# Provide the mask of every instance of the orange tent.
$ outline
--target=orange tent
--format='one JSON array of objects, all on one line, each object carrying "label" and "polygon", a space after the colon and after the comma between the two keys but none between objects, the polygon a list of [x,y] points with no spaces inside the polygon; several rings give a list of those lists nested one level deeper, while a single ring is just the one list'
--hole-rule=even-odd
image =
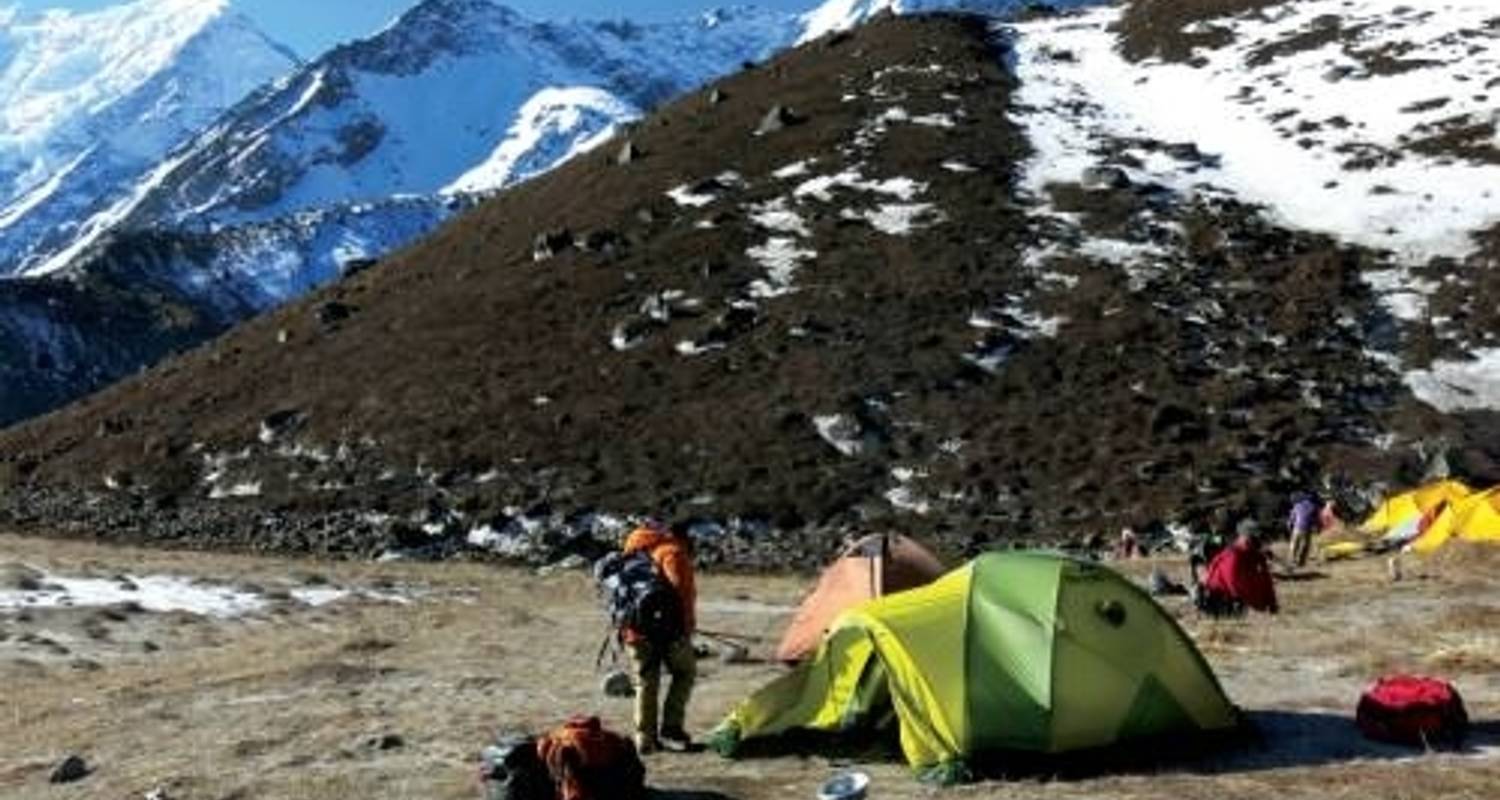
[{"label": "orange tent", "polygon": [[827,629],[839,614],[873,598],[928,584],[943,574],[946,570],[934,555],[911,539],[901,535],[877,534],[864,537],[847,547],[833,563],[826,567],[814,589],[803,601],[776,651],[776,659],[785,662],[799,661],[816,649]]}]

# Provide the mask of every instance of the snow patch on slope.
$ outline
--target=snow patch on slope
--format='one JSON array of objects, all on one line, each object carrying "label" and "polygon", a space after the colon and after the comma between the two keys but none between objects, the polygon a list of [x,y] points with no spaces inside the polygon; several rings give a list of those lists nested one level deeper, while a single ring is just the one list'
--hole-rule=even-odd
[{"label": "snow patch on slope", "polygon": [[[1025,186],[1037,193],[1048,183],[1076,181],[1081,170],[1096,161],[1094,144],[1106,138],[1194,143],[1207,160],[1170,158],[1158,153],[1139,153],[1135,176],[1183,191],[1225,192],[1267,206],[1281,224],[1330,233],[1350,242],[1392,251],[1405,263],[1419,263],[1437,255],[1459,256],[1473,249],[1470,233],[1500,218],[1500,166],[1420,154],[1404,149],[1422,128],[1458,114],[1491,114],[1494,105],[1477,89],[1500,75],[1500,54],[1468,54],[1471,42],[1457,31],[1471,31],[1493,43],[1500,31],[1484,28],[1495,8],[1483,0],[1445,3],[1442,13],[1413,16],[1396,13],[1403,0],[1310,0],[1277,6],[1273,14],[1234,19],[1235,43],[1199,53],[1202,66],[1151,61],[1130,64],[1116,50],[1117,7],[1019,26],[1016,45],[1021,118],[1038,153],[1028,164]],[[1360,46],[1407,41],[1432,66],[1394,74],[1356,73],[1340,44],[1294,49],[1265,62],[1262,47],[1308,33],[1326,16],[1342,17],[1345,29],[1357,27]],[[1448,102],[1425,111],[1415,110],[1440,99]],[[1370,163],[1360,162],[1362,153],[1381,154]]]},{"label": "snow patch on slope", "polygon": [[[1500,32],[1493,3],[1482,0],[1452,0],[1437,10],[1393,0],[1301,0],[1214,22],[1230,41],[1196,49],[1188,63],[1127,62],[1117,50],[1118,7],[1020,25],[1014,31],[1018,117],[1036,152],[1025,166],[1022,188],[1040,200],[1052,184],[1086,183],[1085,172],[1103,163],[1123,171],[1137,185],[1160,184],[1181,194],[1229,196],[1263,206],[1278,224],[1330,234],[1339,239],[1390,253],[1395,267],[1363,274],[1389,315],[1400,323],[1421,324],[1429,318],[1429,299],[1443,284],[1418,277],[1415,269],[1441,257],[1459,260],[1476,250],[1475,233],[1500,221],[1500,122],[1491,93],[1500,82]],[[1445,412],[1500,406],[1500,350],[1479,349],[1466,360],[1440,361],[1403,376],[1416,397]],[[1137,280],[1152,268],[1152,246],[1089,237],[1073,251],[1120,264]],[[1401,359],[1393,354],[1370,354],[1399,372]]]},{"label": "snow patch on slope", "polygon": [[1442,361],[1434,363],[1430,369],[1410,372],[1405,375],[1406,382],[1418,399],[1446,413],[1470,410],[1500,408],[1500,349],[1484,349],[1472,353],[1473,361]]},{"label": "snow patch on slope", "polygon": [[[907,14],[941,11],[960,11],[998,15],[1005,15],[1032,4],[1033,0],[830,0],[801,17],[803,31],[795,44],[801,44],[831,33],[847,31],[882,13]],[[1109,0],[1050,0],[1047,5],[1058,9],[1101,3]]]}]

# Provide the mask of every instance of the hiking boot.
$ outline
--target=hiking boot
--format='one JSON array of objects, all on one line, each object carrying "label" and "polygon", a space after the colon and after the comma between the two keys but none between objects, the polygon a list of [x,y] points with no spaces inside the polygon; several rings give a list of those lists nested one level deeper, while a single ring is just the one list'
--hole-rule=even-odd
[{"label": "hiking boot", "polygon": [[660,732],[660,743],[676,751],[685,752],[691,750],[693,743],[688,733],[682,727],[663,727]]},{"label": "hiking boot", "polygon": [[657,739],[642,733],[636,733],[633,738],[633,742],[637,752],[640,755],[649,755],[661,749],[661,742]]}]

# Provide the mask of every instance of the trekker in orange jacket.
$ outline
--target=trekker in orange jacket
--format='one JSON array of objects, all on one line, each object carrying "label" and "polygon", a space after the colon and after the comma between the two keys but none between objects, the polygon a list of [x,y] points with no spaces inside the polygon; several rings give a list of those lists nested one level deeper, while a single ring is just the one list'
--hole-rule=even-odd
[{"label": "trekker in orange jacket", "polygon": [[[642,754],[653,752],[664,742],[685,750],[692,745],[684,726],[686,711],[696,676],[696,656],[692,641],[696,620],[696,593],[692,543],[681,524],[668,528],[653,522],[638,527],[626,537],[622,550],[627,555],[643,551],[649,554],[662,576],[677,591],[683,616],[683,634],[675,641],[666,644],[650,642],[638,632],[628,628],[623,631],[623,638],[631,659],[635,684],[635,745]],[[658,699],[663,664],[671,675],[671,681],[660,711],[661,723],[658,729]]]}]

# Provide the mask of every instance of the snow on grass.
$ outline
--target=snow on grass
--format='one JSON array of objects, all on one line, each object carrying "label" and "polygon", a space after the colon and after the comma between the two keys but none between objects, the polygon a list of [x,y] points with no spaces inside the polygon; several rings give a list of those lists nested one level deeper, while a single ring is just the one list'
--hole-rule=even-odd
[{"label": "snow on grass", "polygon": [[899,177],[876,181],[864,179],[857,169],[848,169],[838,174],[819,176],[805,181],[797,186],[793,193],[795,197],[809,197],[826,202],[833,202],[833,191],[837,189],[888,195],[908,203],[926,191],[928,184],[904,177]]},{"label": "snow on grass", "polygon": [[1407,372],[1404,377],[1406,383],[1420,400],[1445,413],[1471,410],[1500,408],[1500,349],[1480,349],[1472,353],[1473,361],[1439,361],[1432,364],[1429,369]]},{"label": "snow on grass", "polygon": [[245,481],[226,486],[214,485],[209,494],[209,499],[247,498],[260,496],[262,492],[262,484],[258,481]]},{"label": "snow on grass", "polygon": [[[272,601],[260,592],[176,576],[120,576],[113,578],[79,578],[41,573],[37,581],[38,588],[29,590],[0,590],[0,612],[11,610],[67,607],[90,608],[132,603],[149,613],[180,612],[225,619],[239,617],[263,611]],[[352,597],[362,597],[394,602],[406,602],[406,598],[392,594],[374,594],[330,587],[294,588],[287,593],[293,600],[310,606],[321,606]]]},{"label": "snow on grass", "polygon": [[[1405,263],[1419,263],[1438,255],[1460,256],[1473,249],[1468,234],[1500,218],[1500,167],[1404,151],[1394,164],[1378,161],[1367,169],[1350,169],[1351,148],[1373,147],[1397,151],[1418,134],[1418,125],[1469,113],[1488,120],[1494,104],[1476,88],[1500,75],[1500,62],[1493,56],[1468,54],[1478,43],[1459,31],[1493,41],[1500,33],[1484,25],[1494,14],[1493,3],[1482,0],[1444,3],[1442,13],[1401,14],[1402,0],[1309,0],[1278,6],[1275,14],[1234,18],[1235,43],[1216,50],[1199,50],[1205,65],[1128,63],[1115,51],[1116,39],[1108,28],[1120,18],[1119,8],[1099,9],[1077,17],[1018,25],[1016,64],[1021,83],[1017,97],[1035,152],[1026,169],[1026,187],[1037,192],[1049,182],[1076,181],[1082,168],[1094,164],[1093,146],[1106,137],[1195,143],[1209,162],[1152,155],[1135,173],[1183,191],[1222,189],[1264,206],[1283,224],[1330,233],[1352,242],[1390,250]],[[1313,30],[1322,14],[1342,17],[1345,27],[1362,26],[1358,46],[1374,48],[1386,43],[1414,45],[1412,56],[1441,64],[1394,74],[1352,73],[1351,77],[1330,80],[1330,66],[1357,67],[1340,42],[1290,51],[1263,63],[1255,59],[1259,46]],[[1424,100],[1449,102],[1424,111]]]},{"label": "snow on grass", "polygon": [[928,477],[928,473],[925,469],[905,466],[897,466],[890,470],[891,477],[899,483],[909,483],[917,479]]},{"label": "snow on grass", "polygon": [[1006,341],[982,342],[976,344],[975,349],[963,355],[963,359],[989,374],[997,374],[1015,351],[1015,344]]},{"label": "snow on grass", "polygon": [[713,193],[695,193],[691,184],[682,184],[668,191],[666,195],[681,207],[700,208],[709,205],[717,199]]},{"label": "snow on grass", "polygon": [[884,126],[890,123],[907,123],[934,127],[951,128],[956,126],[953,116],[947,113],[938,112],[914,116],[903,107],[899,106],[892,106],[873,119],[874,124],[882,130]]},{"label": "snow on grass", "polygon": [[1406,268],[1365,272],[1362,277],[1381,299],[1383,304],[1395,319],[1410,322],[1423,321],[1427,315],[1429,296],[1441,286],[1433,281],[1415,278]]},{"label": "snow on grass", "polygon": [[1007,295],[1007,305],[992,307],[983,311],[971,313],[968,322],[969,326],[981,330],[1002,330],[1020,338],[1046,337],[1053,338],[1057,336],[1061,326],[1069,321],[1065,316],[1045,316],[1026,309],[1022,304],[1022,298],[1017,295]]},{"label": "snow on grass", "polygon": [[683,340],[676,343],[674,349],[678,354],[689,357],[701,355],[720,350],[725,349],[725,344],[721,342],[700,343],[687,340]]},{"label": "snow on grass", "polygon": [[887,501],[895,508],[921,515],[925,515],[931,512],[931,504],[908,486],[900,486],[888,490],[884,495]]},{"label": "snow on grass", "polygon": [[1169,254],[1161,245],[1130,242],[1114,239],[1091,237],[1082,242],[1072,251],[1079,255],[1118,265],[1165,257]]},{"label": "snow on grass", "polygon": [[946,171],[959,174],[966,174],[976,172],[976,168],[963,162],[954,160],[950,160],[944,162],[939,166]]},{"label": "snow on grass", "polygon": [[753,281],[748,292],[756,298],[775,298],[794,291],[793,279],[801,263],[815,258],[817,254],[814,250],[803,248],[794,237],[772,237],[762,245],[751,247],[746,250],[746,255],[761,265],[767,272],[766,278]]},{"label": "snow on grass", "polygon": [[776,170],[772,173],[772,177],[781,180],[787,180],[803,176],[809,173],[812,165],[816,163],[817,159],[804,159],[784,166]]},{"label": "snow on grass", "polygon": [[810,230],[800,214],[791,208],[787,197],[780,197],[765,203],[753,205],[748,208],[750,218],[753,223],[770,231],[807,237],[811,235]]},{"label": "snow on grass", "polygon": [[937,112],[909,118],[911,123],[930,127],[949,128],[955,127],[956,123],[952,115],[941,112]]},{"label": "snow on grass", "polygon": [[927,227],[941,222],[946,218],[932,203],[909,203],[907,204],[886,204],[871,210],[855,211],[847,208],[840,213],[843,218],[867,221],[877,230],[888,235],[897,236],[905,236],[922,227]]}]

